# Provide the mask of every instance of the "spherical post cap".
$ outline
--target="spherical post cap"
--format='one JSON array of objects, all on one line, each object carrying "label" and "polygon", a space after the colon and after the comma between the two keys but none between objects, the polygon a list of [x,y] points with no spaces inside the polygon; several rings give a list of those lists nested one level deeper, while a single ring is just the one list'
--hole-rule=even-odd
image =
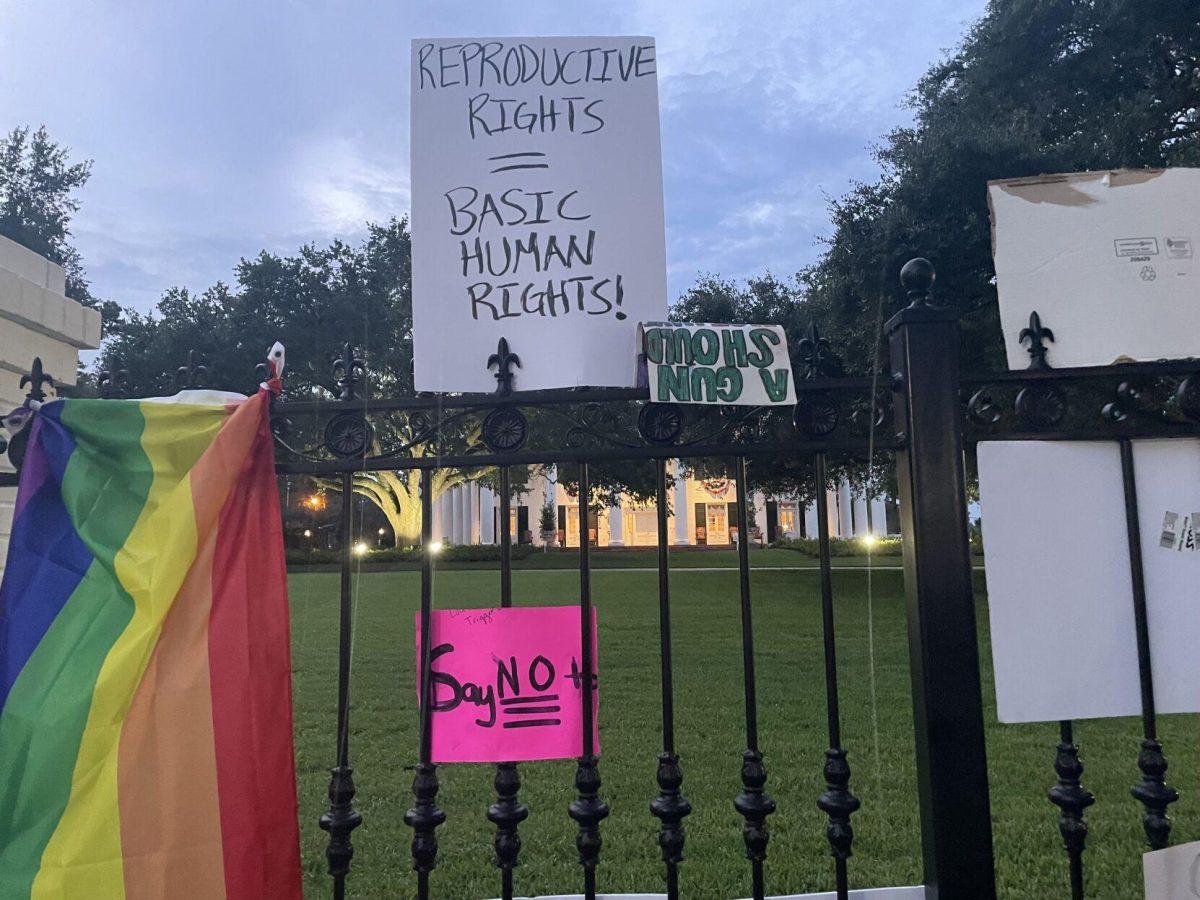
[{"label": "spherical post cap", "polygon": [[902,268],[900,274],[900,280],[902,285],[909,294],[923,294],[929,291],[936,279],[936,272],[931,262],[924,258],[915,258],[908,261]]}]

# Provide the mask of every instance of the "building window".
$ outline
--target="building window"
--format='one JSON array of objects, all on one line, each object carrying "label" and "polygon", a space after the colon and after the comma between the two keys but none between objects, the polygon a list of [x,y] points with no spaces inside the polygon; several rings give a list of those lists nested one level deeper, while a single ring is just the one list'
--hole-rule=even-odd
[{"label": "building window", "polygon": [[657,525],[657,515],[655,509],[636,509],[631,512],[632,524],[632,545],[649,546],[656,545],[658,532]]},{"label": "building window", "polygon": [[730,544],[730,509],[733,504],[721,503],[706,503],[705,520],[706,542],[710,545]]},{"label": "building window", "polygon": [[799,536],[800,531],[798,521],[797,504],[793,502],[780,502],[777,509],[777,530],[782,538],[793,539]]}]

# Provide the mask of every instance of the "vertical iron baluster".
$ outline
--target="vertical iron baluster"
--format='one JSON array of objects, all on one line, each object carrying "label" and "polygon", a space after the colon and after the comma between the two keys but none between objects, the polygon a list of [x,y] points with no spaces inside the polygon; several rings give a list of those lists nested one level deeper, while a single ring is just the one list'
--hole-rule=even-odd
[{"label": "vertical iron baluster", "polygon": [[422,900],[429,898],[429,874],[435,868],[438,847],[435,829],[445,821],[446,813],[435,804],[439,786],[436,766],[431,760],[433,688],[430,676],[432,643],[431,626],[433,574],[432,527],[432,469],[423,469],[421,473],[421,501],[422,505],[421,546],[420,668],[419,675],[419,758],[411,787],[416,802],[405,814],[405,821],[414,831],[411,845],[412,865],[418,876],[418,897]]},{"label": "vertical iron baluster", "polygon": [[[487,817],[496,827],[494,842],[495,855],[494,864],[502,870],[502,900],[513,900],[513,868],[517,865],[521,846],[518,826],[529,814],[528,808],[519,802],[518,795],[521,784],[518,769],[515,763],[498,763],[494,783],[498,801],[488,808]],[[503,465],[500,469],[501,506],[500,511],[500,544],[501,608],[508,608],[512,606],[511,572],[511,535],[510,512],[511,479],[509,467]]]},{"label": "vertical iron baluster", "polygon": [[600,823],[609,813],[609,807],[599,796],[601,782],[593,738],[594,704],[593,680],[595,667],[592,655],[593,628],[590,586],[589,507],[590,484],[587,462],[579,462],[580,601],[581,628],[581,669],[583,753],[578,760],[575,782],[578,797],[569,804],[569,814],[578,824],[577,848],[583,869],[586,900],[594,900],[596,893],[596,871],[601,849]]},{"label": "vertical iron baluster", "polygon": [[1172,822],[1167,814],[1168,805],[1179,799],[1178,792],[1164,782],[1168,765],[1157,737],[1155,702],[1150,651],[1146,599],[1132,442],[1127,437],[1119,441],[1133,598],[1142,710],[1143,738],[1137,762],[1143,777],[1131,790],[1132,796],[1144,805],[1143,824],[1150,849],[1161,849],[1167,847]]},{"label": "vertical iron baluster", "polygon": [[851,772],[842,746],[837,674],[827,499],[827,464],[825,452],[818,452],[814,459],[821,584],[828,737],[829,743],[824,768],[826,791],[818,798],[817,805],[828,817],[826,833],[834,857],[837,897],[842,900],[848,897],[847,859],[852,854],[853,830],[849,818],[862,804],[848,789]]},{"label": "vertical iron baluster", "polygon": [[746,465],[744,456],[735,460],[739,567],[746,724],[746,745],[741,772],[743,791],[735,798],[734,807],[745,819],[743,834],[747,857],[752,863],[753,900],[763,900],[765,893],[764,866],[769,835],[766,818],[776,809],[775,801],[764,791],[767,775],[758,743],[754,648],[748,550]]},{"label": "vertical iron baluster", "polygon": [[[668,900],[679,900],[678,865],[683,859],[685,832],[682,821],[691,811],[691,805],[681,793],[682,773],[674,742],[673,678],[670,617],[666,461],[658,460],[656,471],[657,479],[656,494],[658,535],[658,554],[663,751],[658,757],[657,780],[660,792],[650,805],[650,810],[661,822],[659,843],[666,868]],[[675,515],[684,515],[686,510],[677,510]]]},{"label": "vertical iron baluster", "polygon": [[362,822],[362,816],[353,806],[355,787],[348,759],[349,688],[352,645],[351,553],[352,549],[352,504],[353,472],[343,472],[341,488],[340,528],[341,549],[340,564],[340,601],[338,679],[338,712],[336,766],[332,769],[328,792],[330,808],[319,820],[319,826],[329,834],[326,855],[329,873],[334,880],[334,900],[343,900],[345,893],[345,881],[354,851],[350,835]]},{"label": "vertical iron baluster", "polygon": [[1060,809],[1059,826],[1064,846],[1069,858],[1071,892],[1072,900],[1081,900],[1084,896],[1083,863],[1082,859],[1088,828],[1083,816],[1084,810],[1094,803],[1095,797],[1081,785],[1083,766],[1073,739],[1073,724],[1071,720],[1063,720],[1059,722],[1060,738],[1054,763],[1058,781],[1048,794],[1050,801]]}]

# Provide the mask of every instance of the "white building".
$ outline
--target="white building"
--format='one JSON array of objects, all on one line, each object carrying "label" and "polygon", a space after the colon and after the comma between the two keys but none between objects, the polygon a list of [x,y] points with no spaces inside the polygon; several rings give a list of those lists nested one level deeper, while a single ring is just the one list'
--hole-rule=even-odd
[{"label": "white building", "polygon": [[[99,312],[85,307],[65,296],[65,273],[61,267],[7,238],[0,237],[0,417],[23,403],[25,392],[20,386],[20,377],[29,371],[33,357],[40,357],[46,373],[52,375],[57,384],[75,384],[79,349],[95,349],[100,345],[101,319]],[[0,572],[6,557],[15,497],[15,488],[0,488]],[[0,455],[0,470],[12,472],[5,455]],[[53,389],[46,388],[47,394],[53,395]]]},{"label": "white building", "polygon": [[[729,546],[736,542],[737,509],[732,479],[699,480],[685,475],[678,464],[670,462],[668,472],[674,474],[670,498],[669,535],[674,545]],[[433,513],[433,537],[451,545],[499,543],[499,501],[493,490],[476,482],[446,490],[435,502]],[[565,547],[579,547],[580,533],[578,497],[572,495],[551,470],[549,475],[533,478],[525,491],[513,499],[509,516],[514,543],[544,544],[540,529],[541,508],[551,506],[557,528],[553,541]],[[876,497],[869,502],[852,494],[848,484],[843,483],[829,490],[827,501],[831,537],[882,536],[899,532],[896,503]],[[623,496],[616,505],[591,514],[588,530],[591,542],[600,547],[654,546],[657,542],[657,516],[653,503],[639,504]],[[804,506],[794,498],[770,497],[758,491],[751,493],[754,510],[751,523],[751,540],[759,544],[779,539],[817,537],[817,512],[815,502]]]}]

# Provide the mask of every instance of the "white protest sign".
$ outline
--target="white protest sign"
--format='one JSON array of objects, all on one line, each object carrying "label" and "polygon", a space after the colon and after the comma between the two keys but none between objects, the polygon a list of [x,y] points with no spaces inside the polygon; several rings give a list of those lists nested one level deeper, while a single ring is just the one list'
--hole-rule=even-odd
[{"label": "white protest sign", "polygon": [[569,38],[421,39],[412,42],[412,263],[415,388],[420,391],[489,391],[496,385],[485,364],[502,336],[520,360],[514,387],[519,390],[580,386],[631,386],[630,353],[638,321],[664,316],[666,308],[665,245],[655,46],[647,37],[573,37]]},{"label": "white protest sign", "polygon": [[[1138,715],[1141,710],[1131,574],[1120,457],[1117,443],[1015,441],[980,443],[978,450],[981,513],[998,715],[1002,723]],[[1135,440],[1133,450],[1156,710],[1167,713],[1200,711],[1200,614],[1200,555],[1178,539],[1184,517],[1177,514],[1171,531],[1170,511],[1200,509],[1200,440]]]},{"label": "white protest sign", "polygon": [[638,346],[645,359],[651,402],[727,405],[782,405],[796,403],[794,383],[784,329],[777,325],[741,325],[694,323],[644,322],[638,328]]},{"label": "white protest sign", "polygon": [[1031,358],[1020,338],[1035,310],[1055,339],[1046,341],[1048,363],[1055,367],[1107,365],[1117,361],[1200,356],[1200,169],[1175,168],[1047,175],[990,182],[988,192],[1000,317],[1010,369],[1026,368]]},{"label": "white protest sign", "polygon": [[1200,842],[1193,842],[1143,854],[1144,900],[1193,900],[1200,897]]}]

